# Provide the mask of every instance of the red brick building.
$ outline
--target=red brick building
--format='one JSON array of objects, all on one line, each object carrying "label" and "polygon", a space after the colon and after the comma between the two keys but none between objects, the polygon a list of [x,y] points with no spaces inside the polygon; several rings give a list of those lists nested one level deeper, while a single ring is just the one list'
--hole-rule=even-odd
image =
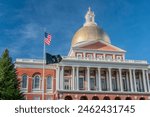
[{"label": "red brick building", "polygon": [[[31,59],[16,59],[16,66],[18,78],[22,81],[21,85],[21,89],[25,95],[27,100],[38,99],[55,99],[53,100],[61,99],[72,100],[70,99],[79,100],[131,100],[150,99],[150,67],[147,61],[139,60],[126,60],[125,57],[126,51],[116,46],[112,45],[109,37],[95,22],[95,16],[90,7],[85,16],[85,22],[83,26],[76,32],[72,40],[72,44],[68,56],[64,57],[62,61],[58,64],[49,65],[45,65],[45,74],[43,79],[43,65],[42,67],[43,60]],[[44,86],[44,91],[42,90]]]}]

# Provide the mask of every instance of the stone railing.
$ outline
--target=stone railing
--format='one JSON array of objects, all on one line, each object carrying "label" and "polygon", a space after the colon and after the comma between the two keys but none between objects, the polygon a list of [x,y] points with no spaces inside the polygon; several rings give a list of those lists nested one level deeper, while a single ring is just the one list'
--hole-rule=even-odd
[{"label": "stone railing", "polygon": [[16,64],[17,62],[28,63],[43,63],[43,60],[41,59],[16,59]]},{"label": "stone railing", "polygon": [[79,57],[78,58],[76,57],[63,57],[64,60],[78,60],[83,61],[81,60],[86,61],[88,61],[99,62],[97,61],[102,62],[115,62],[119,63],[117,62],[124,63],[134,63],[143,64],[147,64],[149,63],[145,60],[128,60],[114,59],[105,59],[95,58],[81,57],[83,58]]},{"label": "stone railing", "polygon": [[[119,60],[115,59],[107,59],[93,58],[89,58],[85,57],[83,58],[79,57],[81,58],[73,57],[63,57],[63,60],[67,60],[78,61],[88,61],[99,62],[97,61],[102,62],[107,62],[122,63],[128,63],[143,64],[147,64],[149,63],[145,60],[123,60],[117,59]],[[16,59],[16,64],[17,62],[28,63],[43,63],[43,60],[41,59]]]}]

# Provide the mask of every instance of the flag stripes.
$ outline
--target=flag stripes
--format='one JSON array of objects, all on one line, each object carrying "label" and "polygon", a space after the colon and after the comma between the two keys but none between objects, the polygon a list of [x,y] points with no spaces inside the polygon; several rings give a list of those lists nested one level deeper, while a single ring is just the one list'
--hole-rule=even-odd
[{"label": "flag stripes", "polygon": [[44,41],[46,45],[50,45],[51,41],[51,35],[50,34],[45,32],[45,37]]}]

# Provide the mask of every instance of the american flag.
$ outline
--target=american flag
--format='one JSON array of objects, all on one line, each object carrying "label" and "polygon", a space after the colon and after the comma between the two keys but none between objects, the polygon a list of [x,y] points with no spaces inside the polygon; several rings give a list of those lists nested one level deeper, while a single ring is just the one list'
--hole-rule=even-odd
[{"label": "american flag", "polygon": [[49,33],[45,32],[45,37],[44,41],[46,45],[50,45],[51,41],[51,35]]}]

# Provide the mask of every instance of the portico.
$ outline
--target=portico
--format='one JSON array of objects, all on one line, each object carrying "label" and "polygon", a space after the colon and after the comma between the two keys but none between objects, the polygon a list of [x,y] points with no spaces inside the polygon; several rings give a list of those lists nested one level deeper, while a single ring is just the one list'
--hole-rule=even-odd
[{"label": "portico", "polygon": [[118,92],[116,91],[123,92],[149,92],[149,88],[150,84],[149,83],[149,79],[147,74],[148,70],[144,69],[140,69],[130,68],[129,69],[125,68],[101,67],[94,67],[86,66],[88,67],[78,66],[59,66],[58,69],[57,73],[62,75],[56,81],[59,88],[56,90],[65,90],[76,91],[80,90],[89,91],[97,91],[102,92],[100,91]]}]

